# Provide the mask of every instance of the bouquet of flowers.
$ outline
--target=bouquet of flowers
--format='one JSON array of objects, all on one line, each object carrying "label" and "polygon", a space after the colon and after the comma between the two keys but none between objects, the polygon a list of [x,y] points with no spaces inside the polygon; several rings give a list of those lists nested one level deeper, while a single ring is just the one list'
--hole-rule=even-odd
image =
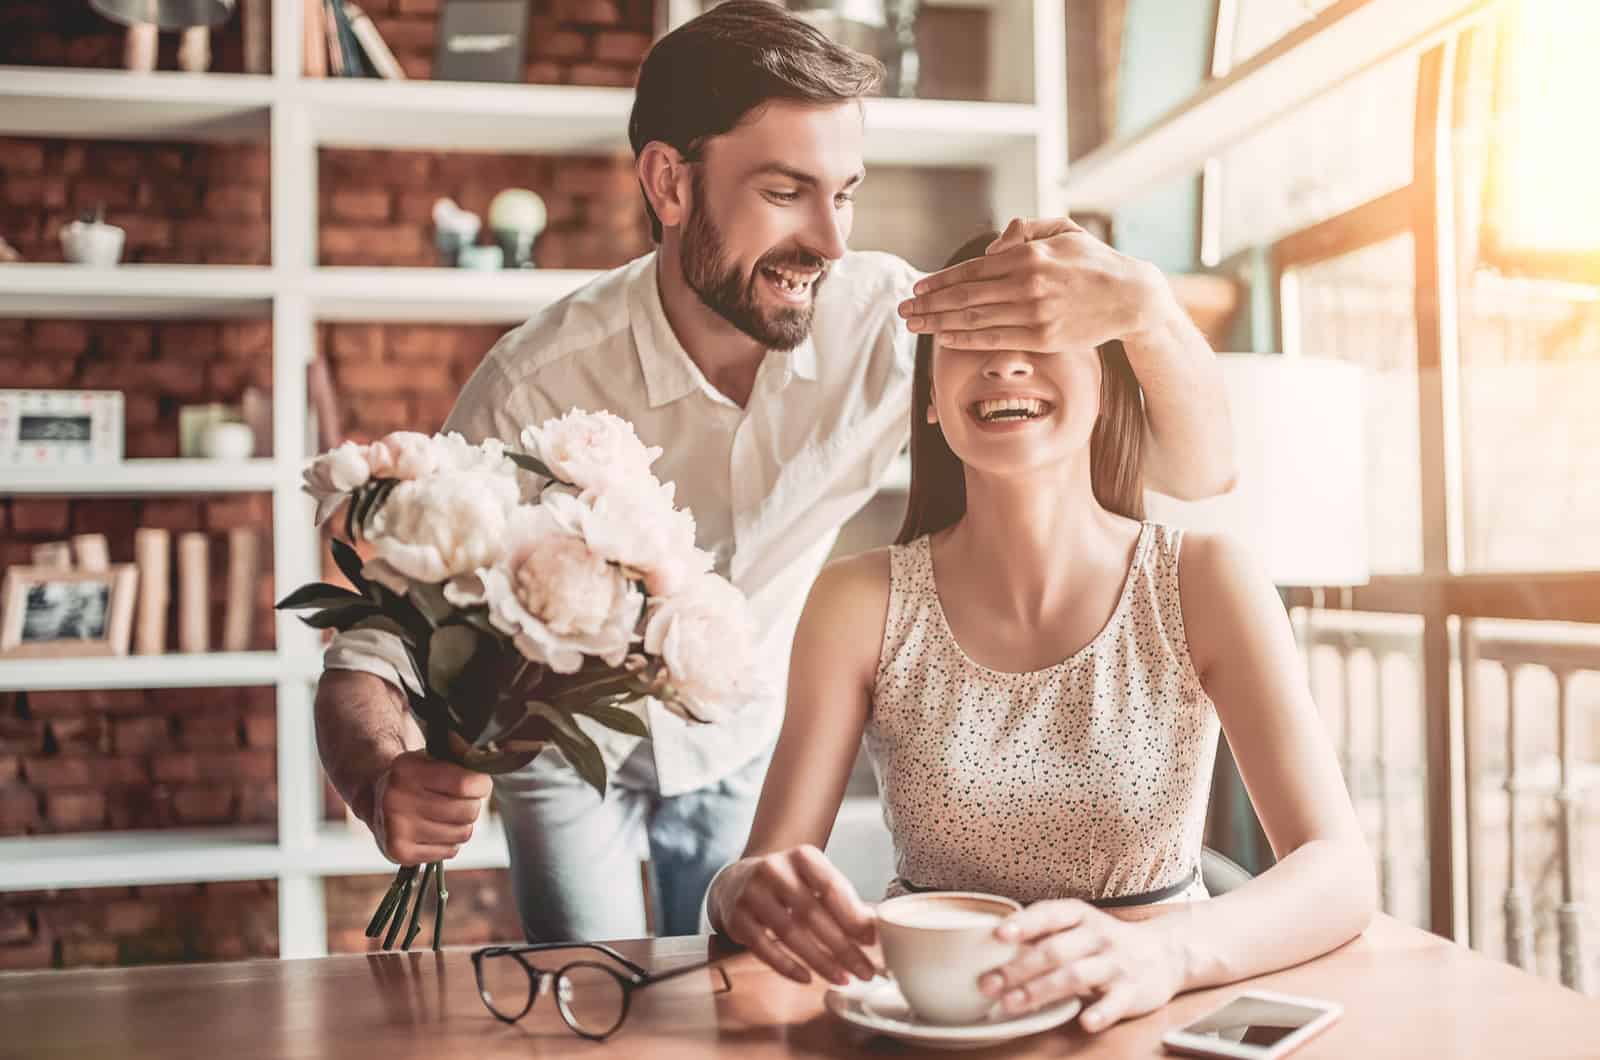
[{"label": "bouquet of flowers", "polygon": [[[711,556],[696,547],[693,515],[673,505],[674,489],[650,473],[660,449],[643,445],[628,422],[607,412],[574,411],[523,431],[518,452],[493,439],[474,446],[458,435],[397,432],[369,445],[348,442],[316,458],[304,472],[305,489],[316,501],[318,526],[344,509],[344,538],[332,538],[333,557],[355,591],[323,582],[305,585],[277,603],[279,609],[311,611],[302,619],[317,629],[381,631],[398,639],[413,668],[417,687],[403,687],[432,755],[487,774],[514,770],[553,742],[584,779],[603,795],[607,773],[597,746],[576,722],[579,717],[634,736],[648,734],[636,703],[649,696],[689,721],[712,724],[756,692],[748,612],[741,592],[711,570]],[[419,866],[400,868],[366,931],[391,948],[406,913]],[[442,862],[425,866],[402,947],[410,948],[430,886],[435,897],[433,946],[439,948],[446,900]],[[364,541],[372,558],[364,561],[350,542]]]}]

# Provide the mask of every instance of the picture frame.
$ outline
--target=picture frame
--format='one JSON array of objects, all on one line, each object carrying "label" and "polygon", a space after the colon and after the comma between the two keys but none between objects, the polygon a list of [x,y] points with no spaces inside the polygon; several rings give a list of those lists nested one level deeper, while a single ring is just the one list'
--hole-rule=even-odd
[{"label": "picture frame", "polygon": [[127,655],[129,646],[137,579],[135,564],[117,564],[100,571],[66,570],[33,566],[8,567],[0,584],[0,658],[56,658]]},{"label": "picture frame", "polygon": [[437,26],[436,52],[432,72],[433,81],[523,82],[529,0],[444,0]]},{"label": "picture frame", "polygon": [[121,391],[43,390],[0,390],[0,465],[21,466],[51,466],[119,463],[124,457],[124,403]]}]

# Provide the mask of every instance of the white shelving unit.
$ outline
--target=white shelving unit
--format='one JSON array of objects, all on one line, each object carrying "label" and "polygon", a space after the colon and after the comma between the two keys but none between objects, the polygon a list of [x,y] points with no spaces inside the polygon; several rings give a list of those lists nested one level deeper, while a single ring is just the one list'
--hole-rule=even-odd
[{"label": "white shelving unit", "polygon": [[[275,596],[320,574],[309,501],[298,492],[306,425],[305,374],[320,320],[515,322],[586,282],[594,273],[574,269],[491,274],[429,269],[329,268],[317,265],[317,151],[323,146],[584,153],[624,150],[629,91],[603,88],[300,79],[301,4],[278,2],[274,7],[272,76],[154,74],[0,67],[0,136],[265,142],[271,156],[271,267],[131,265],[104,271],[64,265],[0,265],[0,316],[142,318],[256,316],[273,323],[274,459],[227,465],[194,460],[132,460],[108,468],[0,471],[0,495],[32,494],[122,496],[271,491],[273,502]],[[280,954],[288,958],[325,953],[324,877],[389,870],[367,834],[324,823],[310,700],[321,653],[315,634],[291,615],[278,615],[275,651],[108,659],[0,661],[0,689],[135,688],[272,685],[276,688],[278,826],[0,839],[0,891],[259,878],[278,882]],[[977,0],[990,11],[991,98],[1024,102],[869,101],[866,153],[870,163],[989,169],[995,218],[1058,215],[1065,167],[1064,14],[1059,0]],[[505,866],[505,836],[491,818],[451,867]],[[660,0],[674,25],[694,13],[695,3]],[[852,800],[851,820],[877,811]]]}]

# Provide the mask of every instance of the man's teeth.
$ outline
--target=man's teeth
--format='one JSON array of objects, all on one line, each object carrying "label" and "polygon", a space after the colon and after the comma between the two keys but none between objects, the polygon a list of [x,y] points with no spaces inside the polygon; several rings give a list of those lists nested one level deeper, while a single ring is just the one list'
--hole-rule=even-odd
[{"label": "man's teeth", "polygon": [[1009,398],[982,401],[976,404],[976,411],[979,418],[987,422],[1003,419],[1033,419],[1044,415],[1050,408],[1047,402],[1034,398]]},{"label": "man's teeth", "polygon": [[807,289],[821,273],[816,271],[804,272],[768,266],[763,269],[778,286],[792,293],[798,293]]}]

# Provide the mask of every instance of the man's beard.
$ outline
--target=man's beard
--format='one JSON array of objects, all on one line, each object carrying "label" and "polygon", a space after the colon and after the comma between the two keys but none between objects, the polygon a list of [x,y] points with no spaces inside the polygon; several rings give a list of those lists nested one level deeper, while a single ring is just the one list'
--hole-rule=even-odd
[{"label": "man's beard", "polygon": [[[798,249],[769,252],[758,261],[753,274],[748,281],[737,266],[726,260],[724,240],[709,210],[708,201],[697,178],[695,182],[695,208],[683,231],[682,264],[685,279],[706,306],[768,349],[788,351],[803,343],[810,331],[817,289],[826,277],[826,260]],[[811,285],[811,299],[805,307],[765,309],[755,299],[754,283],[764,267],[790,267],[802,270],[822,270]]]}]

